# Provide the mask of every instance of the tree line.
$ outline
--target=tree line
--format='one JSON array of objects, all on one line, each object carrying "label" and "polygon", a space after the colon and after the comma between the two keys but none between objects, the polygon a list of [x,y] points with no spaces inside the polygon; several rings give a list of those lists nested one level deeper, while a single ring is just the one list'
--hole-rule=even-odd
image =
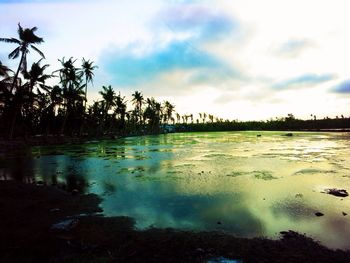
[{"label": "tree line", "polygon": [[[11,139],[19,136],[23,137],[37,135],[95,136],[116,135],[120,136],[131,135],[152,134],[167,131],[199,131],[250,130],[309,130],[343,128],[350,128],[350,119],[343,116],[332,119],[328,118],[318,119],[313,114],[309,120],[298,120],[291,113],[286,117],[272,120],[256,122],[252,121],[245,122],[225,120],[207,113],[199,113],[197,117],[192,114],[181,115],[175,112],[175,106],[168,101],[161,103],[152,98],[145,98],[140,91],[135,91],[130,102],[132,106],[128,111],[128,103],[123,95],[119,94],[109,85],[103,86],[99,93],[103,99],[88,105],[87,100],[88,87],[93,83],[94,72],[97,67],[93,61],[83,59],[78,61],[72,57],[68,59],[59,59],[60,68],[50,73],[47,73],[49,65],[44,64],[45,55],[37,46],[44,42],[43,38],[36,35],[37,28],[24,28],[18,23],[18,38],[0,38],[0,42],[15,44],[16,48],[8,55],[8,59],[20,59],[17,67],[14,71],[0,61],[0,121],[1,127],[0,136]],[[39,54],[41,58],[28,67],[27,62],[27,56],[32,50]],[[56,84],[48,85],[48,79],[57,79]]]}]

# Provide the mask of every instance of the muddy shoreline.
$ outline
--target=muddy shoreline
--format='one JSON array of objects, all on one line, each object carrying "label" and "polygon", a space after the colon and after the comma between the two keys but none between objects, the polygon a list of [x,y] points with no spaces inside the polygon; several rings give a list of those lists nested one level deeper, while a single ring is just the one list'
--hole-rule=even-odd
[{"label": "muddy shoreline", "polygon": [[[68,136],[52,135],[46,136],[42,135],[38,136],[32,136],[25,138],[18,138],[10,140],[4,138],[0,138],[0,150],[5,151],[36,146],[64,145],[65,144],[78,144],[85,143],[91,141],[96,141],[113,140],[128,137],[142,136],[149,135],[156,135],[154,134],[127,134],[123,136],[119,135],[107,135],[96,137],[86,136],[76,137]],[[350,133],[350,128],[342,128],[340,129],[303,129],[295,130],[291,129],[287,130],[275,130],[273,131],[288,132],[290,133],[295,132],[318,132],[320,133],[325,132]],[[271,130],[258,130],[248,130],[253,131],[258,132],[271,131]],[[207,131],[197,131],[202,133],[211,132],[218,132],[209,130]],[[232,130],[232,132],[248,131],[246,130]],[[177,133],[187,132],[191,132],[191,130],[186,131],[180,131]]]},{"label": "muddy shoreline", "polygon": [[[87,195],[71,194],[52,186],[41,186],[11,181],[0,181],[0,241],[1,247],[0,262],[203,262],[220,257],[231,259],[239,259],[247,262],[350,262],[350,251],[332,250],[325,247],[305,236],[289,231],[282,233],[280,240],[272,240],[261,238],[239,238],[220,232],[200,232],[180,231],[172,229],[149,229],[141,231],[134,229],[134,223],[131,218],[123,217],[103,217],[98,214],[102,210],[98,207],[101,200],[98,196],[91,194]],[[67,219],[75,219],[76,223],[71,229],[61,230],[53,230],[52,225]]]}]

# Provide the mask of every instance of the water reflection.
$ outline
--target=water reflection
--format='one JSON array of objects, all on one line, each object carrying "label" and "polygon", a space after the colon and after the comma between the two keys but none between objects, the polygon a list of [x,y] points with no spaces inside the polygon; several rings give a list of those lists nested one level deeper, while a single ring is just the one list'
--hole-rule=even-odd
[{"label": "water reflection", "polygon": [[[92,142],[80,145],[70,145],[50,147],[35,147],[31,152],[4,157],[0,161],[0,176],[4,179],[14,179],[28,182],[37,181],[60,186],[70,191],[93,192],[103,196],[104,200],[102,206],[106,215],[122,215],[134,217],[139,228],[152,226],[204,230],[223,230],[241,236],[263,236],[276,237],[279,231],[292,229],[309,235],[334,248],[350,248],[347,241],[350,237],[350,221],[341,212],[350,213],[350,199],[342,199],[320,193],[320,189],[328,187],[343,187],[349,184],[350,157],[348,153],[350,142],[348,134],[334,133],[295,133],[293,137],[282,136],[280,132],[259,132],[262,136],[258,138],[254,132],[230,132],[226,133],[198,133],[176,134],[127,138],[115,141]],[[314,213],[320,211],[324,213],[325,217],[315,217]]]}]

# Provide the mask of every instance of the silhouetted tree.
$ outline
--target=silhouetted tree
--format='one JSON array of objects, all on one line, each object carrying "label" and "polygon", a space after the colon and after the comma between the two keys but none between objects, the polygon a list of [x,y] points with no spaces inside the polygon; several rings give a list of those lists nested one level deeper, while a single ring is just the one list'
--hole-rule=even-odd
[{"label": "silhouetted tree", "polygon": [[29,47],[35,50],[40,56],[44,58],[44,54],[33,44],[39,44],[44,42],[43,38],[36,36],[34,32],[37,30],[37,26],[30,29],[28,28],[23,29],[19,22],[18,27],[18,33],[19,39],[15,38],[0,38],[0,42],[13,43],[19,45],[7,56],[11,59],[16,59],[21,55],[20,61],[12,83],[10,92],[12,92],[15,86],[20,70],[26,71],[27,67],[27,54],[30,52]]},{"label": "silhouetted tree", "polygon": [[135,106],[135,113],[136,111],[138,121],[142,124],[142,105],[144,101],[144,99],[142,93],[138,91],[135,91],[132,95],[132,101]]},{"label": "silhouetted tree", "polygon": [[175,106],[168,101],[165,101],[164,104],[164,112],[165,110],[164,118],[165,116],[164,120],[167,124],[168,122],[168,121],[172,119],[172,114],[175,108]]},{"label": "silhouetted tree", "polygon": [[93,78],[94,74],[93,72],[97,67],[97,66],[92,64],[95,62],[89,60],[85,60],[83,57],[82,64],[81,68],[82,67],[81,71],[82,73],[85,78],[85,95],[84,112],[86,109],[87,95],[87,91],[88,83],[93,83]]}]

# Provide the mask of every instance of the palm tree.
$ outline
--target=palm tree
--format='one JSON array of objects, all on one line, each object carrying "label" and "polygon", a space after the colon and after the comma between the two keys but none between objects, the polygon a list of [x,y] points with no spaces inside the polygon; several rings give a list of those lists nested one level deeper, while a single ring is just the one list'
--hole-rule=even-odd
[{"label": "palm tree", "polygon": [[27,87],[28,85],[28,92],[32,92],[34,87],[35,87],[38,83],[40,88],[48,92],[49,91],[49,87],[45,85],[45,81],[53,76],[44,74],[44,70],[50,65],[46,64],[40,67],[41,59],[39,61],[32,64],[31,68],[28,72],[26,71],[23,72],[23,75],[26,80],[28,80]]},{"label": "palm tree", "polygon": [[61,130],[61,133],[63,133],[65,128],[67,119],[74,113],[80,120],[82,116],[84,109],[82,107],[85,100],[85,94],[84,92],[85,84],[82,84],[82,74],[80,74],[79,69],[74,66],[75,61],[72,57],[68,60],[66,62],[64,56],[60,61],[62,68],[54,72],[59,72],[60,82],[62,86],[62,96],[66,110],[64,119]]},{"label": "palm tree", "polygon": [[93,77],[94,75],[93,70],[97,68],[97,66],[92,64],[95,62],[89,60],[85,60],[83,57],[82,64],[82,73],[85,77],[85,101],[84,108],[86,111],[87,95],[87,86],[89,82],[93,83]]},{"label": "palm tree", "polygon": [[148,97],[147,99],[147,106],[144,112],[144,115],[145,119],[148,119],[148,124],[151,132],[155,132],[159,130],[159,125],[161,121],[161,112],[162,108],[161,107],[161,103],[157,102],[154,98],[149,99]]},{"label": "palm tree", "polygon": [[170,103],[169,101],[165,101],[164,104],[165,118],[165,122],[168,122],[168,120],[171,120],[173,111],[174,111],[175,107],[175,106]]},{"label": "palm tree", "polygon": [[61,63],[62,68],[58,70],[54,71],[55,72],[59,72],[60,82],[61,83],[63,87],[73,86],[77,86],[81,84],[82,80],[81,79],[82,75],[79,73],[78,69],[74,66],[75,60],[74,61],[72,57],[68,60],[66,62],[64,57],[60,60],[59,58],[59,62]]},{"label": "palm tree", "polygon": [[27,65],[27,55],[29,52],[29,46],[33,49],[43,58],[45,58],[44,54],[33,44],[39,44],[44,42],[43,38],[36,36],[34,32],[37,30],[37,26],[30,29],[28,28],[23,29],[19,22],[18,27],[18,33],[19,39],[13,38],[0,38],[0,42],[13,43],[19,45],[8,55],[9,59],[16,59],[21,55],[20,61],[11,86],[10,91],[12,93],[16,83],[20,70],[26,71]]},{"label": "palm tree", "polygon": [[142,93],[138,91],[135,91],[132,95],[133,98],[132,101],[135,106],[135,110],[138,116],[138,120],[141,124],[142,120],[142,116],[141,118],[142,112],[142,104],[144,101],[144,99]]},{"label": "palm tree", "polygon": [[185,115],[185,119],[186,125],[188,122],[189,115]]},{"label": "palm tree", "polygon": [[119,92],[119,95],[116,97],[115,102],[116,107],[115,112],[118,116],[119,114],[120,124],[120,128],[123,129],[125,128],[125,124],[126,108],[127,108],[126,101],[124,101],[125,97],[122,97]]},{"label": "palm tree", "polygon": [[212,124],[214,120],[214,116],[210,114],[208,115],[209,117],[209,119]]},{"label": "palm tree", "polygon": [[100,95],[102,95],[102,97],[105,102],[105,108],[104,110],[105,116],[111,108],[112,107],[116,105],[115,101],[117,98],[116,94],[111,85],[107,86],[103,86],[102,88],[102,91],[99,92]]},{"label": "palm tree", "polygon": [[116,94],[111,85],[108,86],[103,86],[101,91],[98,93],[102,96],[103,100],[103,105],[101,105],[105,107],[102,107],[103,111],[103,121],[100,122],[99,131],[100,132],[102,131],[103,125],[107,126],[108,118],[108,111],[110,111],[113,106],[116,106],[116,102],[115,101],[117,98]]},{"label": "palm tree", "polygon": [[[39,128],[39,123],[47,110],[48,103],[49,97],[47,93],[43,93],[40,89],[44,90],[45,92],[49,92],[51,88],[44,84],[46,80],[52,76],[44,74],[44,72],[48,65],[41,66],[40,63],[43,60],[41,59],[37,62],[33,63],[29,71],[22,71],[23,76],[27,81],[23,86],[24,90],[21,93],[26,96],[23,99],[24,104],[19,106],[22,110],[22,115],[26,121],[27,125],[26,126],[27,128],[32,127],[32,129],[36,127]],[[33,92],[34,87],[37,87],[36,92]],[[18,91],[15,92],[18,93]]]},{"label": "palm tree", "polygon": [[181,123],[180,122],[181,117],[179,113],[176,113],[176,114],[177,123]]}]

